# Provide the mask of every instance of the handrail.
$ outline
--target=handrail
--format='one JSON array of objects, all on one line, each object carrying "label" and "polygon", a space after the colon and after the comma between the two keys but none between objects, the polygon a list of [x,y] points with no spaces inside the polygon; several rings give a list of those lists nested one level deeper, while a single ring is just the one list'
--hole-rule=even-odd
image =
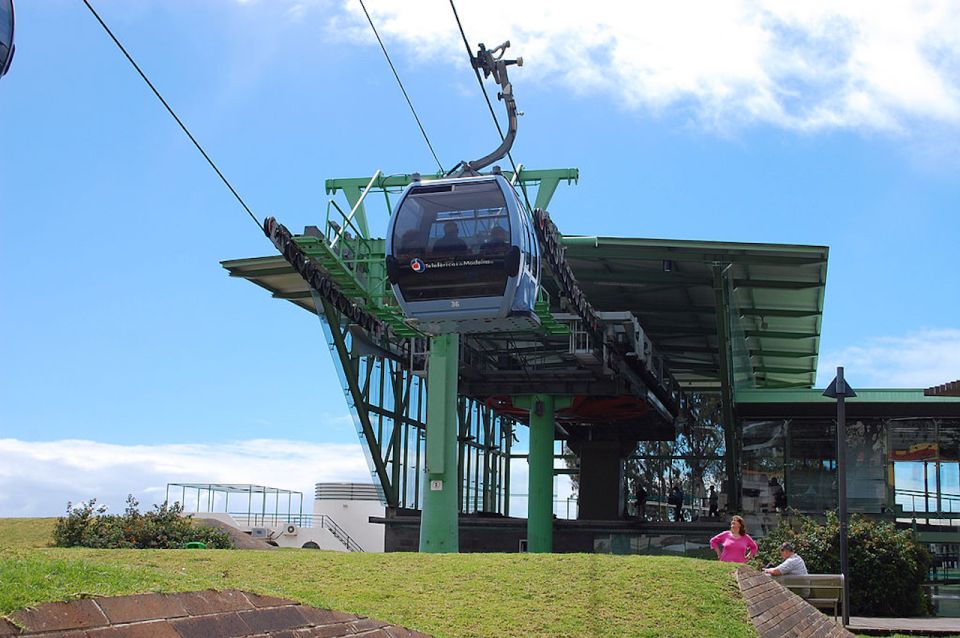
[{"label": "handrail", "polygon": [[[894,489],[894,496],[910,497],[910,510],[906,509],[905,505],[900,505],[903,514],[922,515],[919,517],[928,518],[937,517],[951,519],[960,518],[960,510],[953,510],[952,505],[960,502],[960,495],[941,492],[939,496],[941,507],[929,510],[930,500],[937,502],[937,493],[928,491],[904,489]],[[949,503],[952,507],[946,510],[942,508],[943,503]],[[917,499],[922,499],[918,509]]]},{"label": "handrail", "polygon": [[360,545],[341,527],[328,515],[321,515],[321,526],[326,520],[327,524],[326,528],[346,546],[349,551],[360,552],[364,551]]},{"label": "handrail", "polygon": [[281,525],[292,524],[305,528],[313,528],[315,523],[320,527],[326,529],[351,552],[365,552],[362,546],[342,527],[331,517],[325,514],[265,514],[253,512],[240,512],[238,513],[228,513],[239,523],[244,524],[248,527],[252,527],[283,524]]}]

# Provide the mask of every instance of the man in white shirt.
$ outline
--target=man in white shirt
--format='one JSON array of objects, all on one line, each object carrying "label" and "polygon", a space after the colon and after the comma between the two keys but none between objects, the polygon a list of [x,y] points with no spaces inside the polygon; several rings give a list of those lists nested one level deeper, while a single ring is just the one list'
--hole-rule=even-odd
[{"label": "man in white shirt", "polygon": [[765,568],[764,572],[772,576],[797,575],[807,575],[808,573],[806,566],[803,560],[799,555],[795,553],[792,544],[788,542],[784,542],[779,548],[782,562],[774,568]]}]

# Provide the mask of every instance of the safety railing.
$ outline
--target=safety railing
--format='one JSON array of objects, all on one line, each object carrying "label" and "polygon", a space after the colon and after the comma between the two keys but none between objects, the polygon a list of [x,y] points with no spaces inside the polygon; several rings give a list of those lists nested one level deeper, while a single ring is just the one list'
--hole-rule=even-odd
[{"label": "safety railing", "polygon": [[[378,181],[382,181],[382,173],[379,169],[370,180],[349,212],[345,212],[334,199],[328,201],[324,237],[329,251],[344,267],[350,271],[372,298],[384,297],[380,302],[389,302],[392,296],[385,294],[388,288],[384,263],[384,256],[379,242],[366,237],[356,220],[358,211],[364,206],[367,196]],[[388,207],[389,209],[389,193],[384,189]]]},{"label": "safety railing", "polygon": [[342,527],[332,518],[328,515],[322,514],[305,514],[251,513],[229,513],[238,524],[247,527],[275,527],[287,525],[293,525],[304,528],[310,528],[319,527],[327,530],[344,545],[347,550],[353,552],[364,552],[362,546]]},{"label": "safety railing", "polygon": [[[904,497],[904,499],[894,498],[903,508],[904,513],[933,514],[946,515],[951,518],[960,518],[960,495],[940,492],[939,497],[935,491],[931,491],[900,489],[894,489],[895,497]],[[901,500],[910,499],[910,505],[909,510]],[[939,508],[936,504],[939,499]]]}]

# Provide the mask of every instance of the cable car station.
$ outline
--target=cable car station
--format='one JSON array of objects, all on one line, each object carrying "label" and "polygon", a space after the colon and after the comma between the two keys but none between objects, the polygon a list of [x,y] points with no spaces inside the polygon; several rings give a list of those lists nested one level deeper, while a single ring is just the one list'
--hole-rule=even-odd
[{"label": "cable car station", "polygon": [[[628,517],[627,466],[635,460],[662,468],[661,476],[708,461],[722,464],[724,511],[755,517],[750,529],[769,530],[783,505],[818,514],[836,505],[836,422],[829,417],[832,402],[815,389],[829,250],[824,246],[604,237],[562,234],[547,212],[560,186],[577,183],[578,169],[528,170],[521,165],[505,171],[493,164],[509,154],[518,119],[506,67],[522,62],[502,59],[507,44],[472,57],[474,67],[499,83],[509,125],[500,147],[486,157],[434,174],[382,175],[326,181],[329,202],[325,222],[295,234],[271,217],[262,226],[281,255],[223,261],[231,276],[246,279],[320,317],[376,484],[387,507],[385,545],[388,551],[627,551],[657,535],[698,539],[718,530],[716,519],[671,525]],[[848,445],[860,455],[846,480],[853,510],[903,519],[922,511],[931,526],[960,517],[960,452],[945,453],[960,436],[960,397],[926,396],[922,391],[859,391],[849,405]],[[683,413],[692,392],[719,396],[720,446],[684,456],[650,452],[650,442],[674,441],[684,423]],[[576,474],[578,497],[575,520],[554,519],[553,482],[557,473]],[[934,453],[924,458],[923,510],[897,479],[916,470],[910,446],[929,439]],[[527,519],[510,516],[511,496],[527,488]],[[514,460],[527,459],[526,486],[516,484]],[[935,462],[935,509],[931,509],[927,461]],[[389,218],[383,238],[371,231],[371,221]],[[944,496],[942,485],[957,485],[954,500]],[[527,450],[513,450],[520,434],[528,440]],[[940,481],[945,470],[958,478]],[[555,467],[559,455],[569,467]]]},{"label": "cable car station", "polygon": [[[719,392],[723,404],[727,510],[761,512],[768,478],[754,478],[766,459],[776,458],[792,505],[816,513],[836,500],[831,491],[830,402],[814,389],[828,256],[827,247],[575,236],[556,237],[580,295],[603,330],[589,330],[559,276],[546,266],[534,308],[536,329],[430,335],[405,317],[387,272],[386,241],[370,235],[365,205],[371,197],[385,201],[416,182],[413,176],[377,176],[327,181],[327,193],[345,197],[346,206],[332,205],[323,230],[313,227],[287,239],[282,256],[224,261],[231,276],[244,278],[320,317],[377,484],[387,503],[387,549],[518,551],[517,539],[526,539],[528,551],[593,551],[597,538],[636,530],[624,514],[624,465],[640,441],[674,439],[674,417],[684,391]],[[960,433],[960,398],[924,396],[918,391],[862,392],[850,402],[850,415],[874,420],[895,419],[898,433],[909,417],[913,430],[928,422]],[[553,477],[556,441],[563,441],[576,456],[579,479],[578,521],[553,520]],[[528,517],[526,523],[510,516],[511,477],[514,435],[521,428],[529,428]],[[559,185],[575,183],[577,170],[523,170],[501,175],[535,193],[536,209],[547,207]],[[873,500],[861,497],[862,511],[895,511],[897,496],[893,485],[884,485],[888,459],[882,457],[875,468]]]}]

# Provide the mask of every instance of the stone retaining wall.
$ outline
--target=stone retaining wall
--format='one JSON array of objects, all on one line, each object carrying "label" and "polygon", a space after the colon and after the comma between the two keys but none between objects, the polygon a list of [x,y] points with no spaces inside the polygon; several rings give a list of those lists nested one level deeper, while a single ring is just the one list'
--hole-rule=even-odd
[{"label": "stone retaining wall", "polygon": [[747,606],[749,616],[761,638],[778,638],[782,637],[805,638],[853,638],[853,634],[846,630],[841,623],[827,616],[767,575],[748,567],[739,567],[736,573],[737,581]]},{"label": "stone retaining wall", "polygon": [[343,636],[362,636],[368,638],[431,638],[426,635],[362,616],[304,606],[293,601],[231,590],[218,591],[208,590],[181,594],[144,594],[121,597],[106,597],[43,604],[38,607],[19,611],[0,621],[0,637],[31,636],[38,638],[290,638],[335,638]]}]

